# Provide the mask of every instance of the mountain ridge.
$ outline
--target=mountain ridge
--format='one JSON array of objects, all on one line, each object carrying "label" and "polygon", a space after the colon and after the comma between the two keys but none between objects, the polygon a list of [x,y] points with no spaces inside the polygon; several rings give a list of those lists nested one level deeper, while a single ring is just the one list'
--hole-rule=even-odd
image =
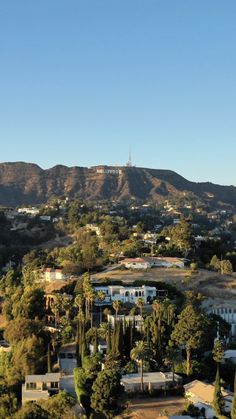
[{"label": "mountain ridge", "polygon": [[72,166],[70,167],[60,164],[54,166],[48,169],[43,169],[38,165],[33,163],[19,162],[6,162],[0,164],[0,205],[9,206],[16,206],[24,204],[33,205],[44,203],[48,201],[53,195],[75,197],[96,201],[109,199],[118,201],[135,199],[140,200],[160,201],[168,197],[183,196],[187,193],[192,194],[201,199],[209,199],[231,205],[236,206],[236,186],[219,185],[209,182],[194,182],[186,179],[177,173],[171,170],[137,167],[100,165],[91,167]]}]

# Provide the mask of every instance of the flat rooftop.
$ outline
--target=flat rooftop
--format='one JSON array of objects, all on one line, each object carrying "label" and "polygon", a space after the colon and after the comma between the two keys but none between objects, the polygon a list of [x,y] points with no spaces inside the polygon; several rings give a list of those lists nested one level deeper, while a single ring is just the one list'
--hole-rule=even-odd
[{"label": "flat rooftop", "polygon": [[[172,372],[162,373],[164,372],[150,372],[148,373],[144,373],[143,378],[143,382],[146,383],[155,383],[172,382]],[[138,374],[129,374],[122,376],[121,382],[124,384],[136,384],[134,383],[140,384],[140,374],[136,373]],[[180,382],[181,378],[179,375],[175,374],[175,380]]]}]

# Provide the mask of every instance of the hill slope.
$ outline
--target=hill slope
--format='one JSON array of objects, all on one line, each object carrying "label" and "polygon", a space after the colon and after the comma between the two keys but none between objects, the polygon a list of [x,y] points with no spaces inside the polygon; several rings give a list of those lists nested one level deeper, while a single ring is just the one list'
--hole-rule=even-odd
[{"label": "hill slope", "polygon": [[15,206],[25,204],[38,204],[46,202],[53,195],[61,196],[78,197],[90,200],[104,200],[109,199],[120,200],[129,200],[133,198],[143,200],[151,200],[155,201],[165,199],[171,196],[182,196],[190,193],[198,197],[205,199],[209,198],[215,202],[222,202],[227,204],[236,205],[236,187],[232,186],[222,186],[209,183],[195,183],[187,180],[173,171],[130,167],[125,167],[115,168],[104,166],[99,166],[91,168],[75,167],[68,167],[59,165],[47,170],[43,170],[39,166],[29,163],[18,162],[14,163],[4,163],[0,164],[0,205],[11,206]]}]

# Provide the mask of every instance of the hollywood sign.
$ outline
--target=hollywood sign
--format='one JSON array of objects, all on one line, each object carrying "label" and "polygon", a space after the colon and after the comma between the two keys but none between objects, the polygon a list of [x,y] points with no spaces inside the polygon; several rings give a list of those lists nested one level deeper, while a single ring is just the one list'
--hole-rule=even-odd
[{"label": "hollywood sign", "polygon": [[97,168],[96,173],[101,174],[113,174],[118,175],[122,174],[122,170],[120,169],[106,169],[100,168],[102,169],[98,169]]}]

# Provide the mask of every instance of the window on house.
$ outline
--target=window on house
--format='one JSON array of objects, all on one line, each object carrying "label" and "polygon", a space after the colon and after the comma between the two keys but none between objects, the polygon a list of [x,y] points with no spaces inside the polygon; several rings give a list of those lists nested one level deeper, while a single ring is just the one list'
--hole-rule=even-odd
[{"label": "window on house", "polygon": [[54,388],[58,388],[58,384],[60,383],[56,382],[51,382],[51,388],[53,389]]},{"label": "window on house", "polygon": [[36,389],[36,383],[27,383],[26,386],[27,390],[32,390]]}]

